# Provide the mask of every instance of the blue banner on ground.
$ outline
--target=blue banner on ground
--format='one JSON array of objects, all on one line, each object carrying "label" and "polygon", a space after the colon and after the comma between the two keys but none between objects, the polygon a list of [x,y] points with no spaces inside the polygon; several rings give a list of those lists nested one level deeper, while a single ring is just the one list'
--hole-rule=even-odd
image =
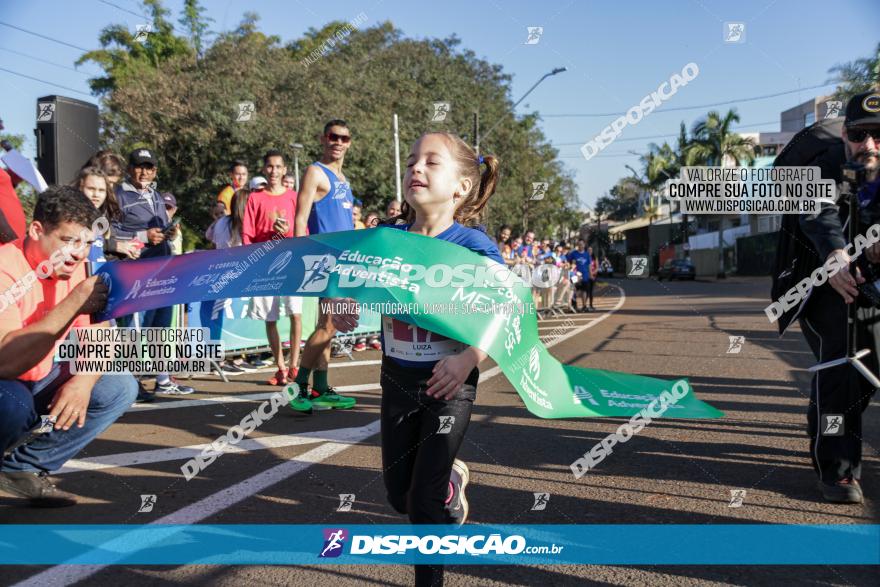
[{"label": "blue banner on ground", "polygon": [[360,525],[45,525],[0,525],[0,565],[28,565],[67,564],[89,565],[270,564],[294,565],[313,564],[398,564],[431,563],[480,565],[591,564],[616,565],[880,565],[880,526],[876,525],[539,525],[468,525],[462,526]]}]

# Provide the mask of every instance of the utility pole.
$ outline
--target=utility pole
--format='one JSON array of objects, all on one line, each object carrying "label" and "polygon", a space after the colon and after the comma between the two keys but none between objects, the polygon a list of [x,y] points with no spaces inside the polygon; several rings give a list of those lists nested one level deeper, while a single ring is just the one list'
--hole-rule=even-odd
[{"label": "utility pole", "polygon": [[[480,156],[480,141],[491,133],[506,117],[503,117],[496,121],[494,125],[481,137],[479,134],[479,122],[478,113],[474,112],[474,148],[477,155]],[[511,108],[511,112],[515,111],[515,108],[542,82],[548,77],[567,71],[567,67],[559,67],[543,75]],[[485,218],[488,222],[489,212],[489,205],[487,201],[485,209]]]},{"label": "utility pole", "polygon": [[681,216],[682,222],[682,226],[683,240],[682,242],[686,257],[689,256],[689,250],[687,250],[687,246],[689,243],[689,237],[688,233],[689,231],[687,217],[686,215],[682,213],[682,205],[679,201],[679,211]]},{"label": "utility pole", "polygon": [[295,189],[298,193],[300,190],[300,177],[298,163],[298,156],[299,152],[304,148],[302,144],[294,142],[292,142],[291,145],[294,155],[294,165],[295,185]]},{"label": "utility pole", "polygon": [[480,155],[479,148],[480,139],[479,134],[479,113],[475,111],[473,114],[473,126],[474,148],[475,151],[478,156]]},{"label": "utility pole", "polygon": [[[724,231],[725,217],[722,213],[719,217],[718,242],[719,246],[719,270],[716,278],[726,278],[725,258],[724,251]],[[725,162],[725,156],[721,157],[720,165],[722,168],[726,167]]]},{"label": "utility pole", "polygon": [[[548,77],[567,71],[567,67],[560,67],[552,70],[552,71],[545,74],[515,103],[511,109],[512,113],[518,105],[541,83]],[[476,138],[475,143],[475,149],[479,155],[479,149],[480,141],[488,136],[504,119],[502,116],[482,137],[475,135]]]},{"label": "utility pole", "polygon": [[393,116],[393,129],[395,157],[395,182],[396,192],[395,197],[398,203],[402,201],[401,190],[400,165],[399,129],[398,124],[398,116],[395,112]]}]

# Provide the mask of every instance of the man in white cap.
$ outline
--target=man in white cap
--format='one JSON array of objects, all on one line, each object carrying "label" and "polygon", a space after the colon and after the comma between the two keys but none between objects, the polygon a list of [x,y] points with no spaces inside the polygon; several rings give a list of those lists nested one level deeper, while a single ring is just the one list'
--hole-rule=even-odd
[{"label": "man in white cap", "polygon": [[[149,148],[137,148],[129,154],[128,176],[116,189],[116,197],[123,215],[120,219],[111,223],[111,234],[117,240],[138,240],[145,245],[140,254],[140,259],[168,256],[172,254],[170,243],[180,229],[170,221],[163,196],[157,190],[155,181],[158,169],[158,160]],[[194,389],[178,382],[167,373],[159,373],[156,377],[155,392],[171,395],[193,394]],[[141,327],[166,328],[172,325],[173,307],[167,307],[145,311]],[[116,320],[122,326],[129,326],[133,320],[130,315]]]}]

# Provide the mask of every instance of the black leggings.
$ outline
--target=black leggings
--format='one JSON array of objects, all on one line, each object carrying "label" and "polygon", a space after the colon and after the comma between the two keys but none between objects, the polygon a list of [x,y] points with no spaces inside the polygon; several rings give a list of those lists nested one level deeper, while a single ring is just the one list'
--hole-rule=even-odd
[{"label": "black leggings", "polygon": [[[407,515],[412,524],[447,524],[453,521],[446,508],[451,467],[461,445],[470,419],[479,373],[478,369],[473,370],[454,399],[447,401],[425,396],[426,382],[432,375],[431,369],[414,369],[401,367],[392,359],[383,356],[380,384],[382,389],[381,416],[381,435],[383,474],[388,501],[397,512]],[[443,566],[416,565],[416,585],[443,585]],[[454,417],[448,433],[438,433],[442,420],[449,416]]]}]

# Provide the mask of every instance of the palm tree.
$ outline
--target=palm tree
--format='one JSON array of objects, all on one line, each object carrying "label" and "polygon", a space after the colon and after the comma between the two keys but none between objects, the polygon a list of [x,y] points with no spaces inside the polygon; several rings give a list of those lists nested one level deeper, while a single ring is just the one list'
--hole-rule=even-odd
[{"label": "palm tree", "polygon": [[653,196],[649,196],[648,201],[643,204],[643,210],[645,214],[649,220],[649,226],[651,225],[654,219],[659,218],[660,214],[660,207],[654,200]]},{"label": "palm tree", "polygon": [[[687,129],[685,122],[681,120],[679,135],[674,153],[674,162],[671,167],[676,175],[680,174],[681,168],[687,165],[688,152],[691,144],[691,140],[688,136]],[[683,244],[689,243],[688,227],[688,223],[686,215],[682,214],[682,224]],[[681,202],[678,209],[681,210]]]},{"label": "palm tree", "polygon": [[662,145],[658,146],[652,142],[649,146],[649,154],[643,157],[643,163],[645,167],[645,174],[650,184],[654,189],[658,189],[662,187],[668,179],[674,178],[678,173],[680,169],[677,159],[677,154],[673,148],[665,141]]},{"label": "palm tree", "polygon": [[830,81],[838,84],[834,94],[835,99],[847,101],[853,95],[873,89],[880,89],[880,42],[872,56],[841,64],[837,64],[829,69],[828,73],[834,75]]},{"label": "palm tree", "polygon": [[[660,217],[661,203],[659,195],[665,185],[666,181],[675,177],[679,171],[676,167],[676,154],[673,148],[665,141],[661,146],[651,143],[648,148],[648,153],[639,156],[644,168],[640,178],[633,168],[627,166],[648,193],[649,199],[642,207],[649,220],[649,226],[653,224],[653,220]],[[655,195],[658,199],[655,204]],[[671,205],[669,211],[671,218]]]},{"label": "palm tree", "polygon": [[689,150],[692,139],[687,137],[687,130],[685,122],[681,120],[680,125],[680,129],[675,151],[675,162],[680,172],[680,168],[686,165],[687,151]]},{"label": "palm tree", "polygon": [[637,190],[632,187],[630,178],[627,177],[618,179],[614,186],[610,189],[608,193],[599,200],[605,200],[605,213],[608,218],[620,221],[627,221],[632,219],[637,216]]},{"label": "palm tree", "polygon": [[[733,123],[738,123],[740,119],[735,109],[731,109],[723,117],[718,111],[710,111],[705,118],[697,122],[693,127],[691,144],[687,152],[687,160],[689,165],[707,165],[724,166],[729,161],[733,161],[733,166],[737,168],[742,160],[749,166],[755,161],[755,146],[752,139],[743,137],[731,130]],[[719,277],[725,276],[723,255],[724,245],[723,235],[724,227],[724,215],[719,217]]]},{"label": "palm tree", "polygon": [[728,161],[732,160],[735,167],[739,166],[740,161],[744,161],[747,165],[751,165],[755,159],[755,145],[752,139],[743,137],[731,130],[732,124],[741,121],[735,109],[731,109],[723,117],[718,111],[710,111],[704,119],[700,120],[694,125],[686,159],[689,165],[708,165],[723,166]]}]

